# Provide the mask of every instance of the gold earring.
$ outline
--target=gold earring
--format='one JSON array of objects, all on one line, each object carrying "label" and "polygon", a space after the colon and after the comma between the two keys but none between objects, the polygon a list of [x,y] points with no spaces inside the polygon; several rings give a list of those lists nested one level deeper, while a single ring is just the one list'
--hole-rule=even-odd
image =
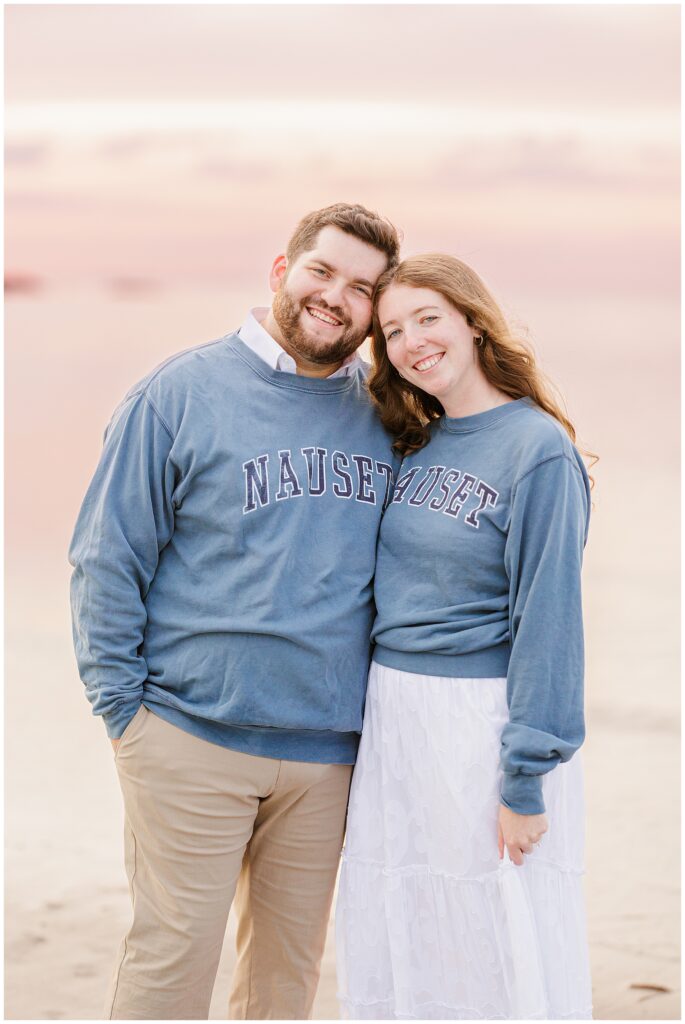
[{"label": "gold earring", "polygon": [[483,347],[484,342],[484,338],[481,334],[480,336],[474,336],[474,340],[475,344],[479,347]]}]

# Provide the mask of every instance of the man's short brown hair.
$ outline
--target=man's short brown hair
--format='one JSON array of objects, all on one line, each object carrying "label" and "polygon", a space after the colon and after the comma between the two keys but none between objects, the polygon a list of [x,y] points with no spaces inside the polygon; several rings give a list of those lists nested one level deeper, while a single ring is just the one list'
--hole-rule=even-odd
[{"label": "man's short brown hair", "polygon": [[314,248],[319,233],[325,226],[334,226],[372,246],[385,254],[388,261],[388,269],[393,268],[398,264],[400,241],[397,230],[388,220],[358,204],[338,203],[307,214],[299,223],[288,244],[286,255],[289,262],[295,259],[302,253]]}]

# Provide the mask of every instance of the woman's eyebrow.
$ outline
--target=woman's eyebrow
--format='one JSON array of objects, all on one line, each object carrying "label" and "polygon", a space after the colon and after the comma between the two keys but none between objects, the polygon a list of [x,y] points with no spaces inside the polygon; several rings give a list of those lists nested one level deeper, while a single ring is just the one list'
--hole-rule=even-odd
[{"label": "woman's eyebrow", "polygon": [[[436,309],[439,307],[431,306],[424,307],[420,307],[412,311],[409,315],[414,316],[423,311],[430,309]],[[381,325],[382,330],[386,328],[390,323],[397,322],[392,319]]]}]

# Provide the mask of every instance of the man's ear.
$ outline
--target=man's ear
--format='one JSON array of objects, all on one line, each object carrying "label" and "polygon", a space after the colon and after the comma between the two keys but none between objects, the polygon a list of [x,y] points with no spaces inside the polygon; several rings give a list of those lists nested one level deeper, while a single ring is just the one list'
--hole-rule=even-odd
[{"label": "man's ear", "polygon": [[272,265],[269,276],[269,284],[272,291],[277,292],[285,276],[287,269],[287,257],[283,254],[279,254],[275,259]]}]

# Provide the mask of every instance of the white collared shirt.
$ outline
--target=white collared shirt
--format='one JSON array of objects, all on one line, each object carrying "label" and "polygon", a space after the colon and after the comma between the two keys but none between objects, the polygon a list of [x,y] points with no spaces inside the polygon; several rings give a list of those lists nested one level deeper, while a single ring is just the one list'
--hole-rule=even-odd
[{"label": "white collared shirt", "polygon": [[[261,325],[269,311],[269,307],[257,307],[250,310],[246,319],[238,333],[241,340],[261,359],[273,369],[284,372],[297,373],[296,362]],[[355,372],[359,368],[365,369],[366,365],[356,352],[347,358],[339,368],[329,375],[327,379],[348,375]]]}]

